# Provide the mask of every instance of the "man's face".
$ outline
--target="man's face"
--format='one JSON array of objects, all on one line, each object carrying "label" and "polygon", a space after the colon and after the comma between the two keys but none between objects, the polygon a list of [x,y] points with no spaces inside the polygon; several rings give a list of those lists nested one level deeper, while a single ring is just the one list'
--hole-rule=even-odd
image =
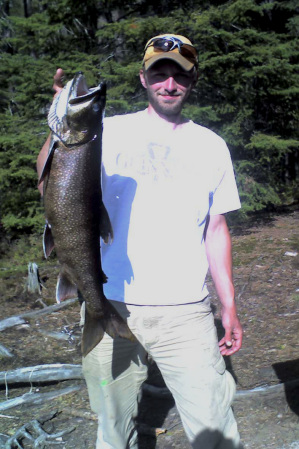
[{"label": "man's face", "polygon": [[179,65],[171,61],[163,60],[153,65],[149,70],[146,71],[140,70],[140,77],[142,85],[147,89],[148,98],[150,104],[158,114],[171,118],[171,117],[180,115],[183,105],[187,99],[193,86],[195,83],[195,76],[193,70],[191,73],[183,70]]}]

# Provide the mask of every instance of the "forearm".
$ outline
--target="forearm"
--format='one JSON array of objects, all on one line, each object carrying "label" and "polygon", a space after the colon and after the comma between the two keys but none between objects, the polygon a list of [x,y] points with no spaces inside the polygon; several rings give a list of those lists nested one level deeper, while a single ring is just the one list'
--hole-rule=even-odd
[{"label": "forearm", "polygon": [[242,342],[242,328],[237,315],[236,305],[234,295],[235,294],[233,281],[232,264],[232,248],[230,235],[226,223],[225,217],[221,215],[211,217],[207,227],[205,240],[207,256],[211,273],[221,305],[221,309],[222,323],[225,330],[225,336],[220,340],[219,344],[222,355],[231,355],[240,349]]},{"label": "forearm", "polygon": [[[47,158],[50,142],[50,135],[49,135],[40,152],[37,159],[37,163],[36,167],[37,169],[38,179],[40,178],[43,168]],[[43,183],[42,183],[38,185],[38,188],[42,196],[43,194]]]},{"label": "forearm", "polygon": [[[37,159],[37,169],[38,179],[40,179],[41,174],[48,155],[49,148],[51,137],[51,135],[49,135],[40,152]],[[54,76],[54,80],[53,89],[55,93],[54,97],[59,94],[63,87],[63,80],[64,74],[63,69],[59,68]],[[40,192],[42,196],[43,194],[43,183],[41,183],[38,187],[38,188]]]},{"label": "forearm", "polygon": [[[222,216],[216,219],[220,222],[215,224],[210,222],[206,234],[205,244],[206,246],[206,252],[209,264],[211,275],[220,301],[223,307],[230,308],[235,307],[233,278],[232,265],[232,251],[231,238],[226,224],[225,217]],[[213,216],[210,220],[216,220]]]}]

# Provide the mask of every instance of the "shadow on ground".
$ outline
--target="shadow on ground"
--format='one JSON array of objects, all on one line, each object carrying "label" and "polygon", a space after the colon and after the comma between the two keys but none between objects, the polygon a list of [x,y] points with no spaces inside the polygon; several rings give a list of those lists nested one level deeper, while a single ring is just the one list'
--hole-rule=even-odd
[{"label": "shadow on ground", "polygon": [[272,365],[275,372],[280,382],[284,383],[285,393],[286,399],[289,406],[291,410],[299,416],[299,363],[299,359],[289,361],[277,363]]}]

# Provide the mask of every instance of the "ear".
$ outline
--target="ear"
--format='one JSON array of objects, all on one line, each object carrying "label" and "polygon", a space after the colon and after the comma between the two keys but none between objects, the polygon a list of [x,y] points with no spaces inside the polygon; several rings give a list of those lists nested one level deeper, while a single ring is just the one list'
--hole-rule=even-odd
[{"label": "ear", "polygon": [[142,69],[140,69],[139,76],[140,74],[140,79],[141,83],[145,89],[147,89],[147,85],[145,77],[145,71]]}]

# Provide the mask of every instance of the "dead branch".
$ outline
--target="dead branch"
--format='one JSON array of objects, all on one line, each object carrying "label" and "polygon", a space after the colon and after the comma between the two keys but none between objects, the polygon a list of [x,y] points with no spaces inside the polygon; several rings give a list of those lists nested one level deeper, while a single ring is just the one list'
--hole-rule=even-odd
[{"label": "dead branch", "polygon": [[39,365],[31,367],[21,368],[10,371],[6,371],[0,372],[0,385],[5,385],[19,383],[28,383],[43,382],[60,381],[74,379],[83,379],[82,367],[81,365],[63,364],[47,364],[43,365]]},{"label": "dead branch", "polygon": [[[253,389],[247,390],[237,390],[235,397],[235,401],[244,399],[249,398],[259,398],[262,396],[280,395],[285,393],[285,388],[295,388],[299,386],[299,379],[295,379],[287,382],[269,386],[259,387]],[[159,387],[144,383],[142,388],[144,393],[150,396],[161,398],[171,398],[172,396],[171,392],[169,391],[167,387]]]},{"label": "dead branch", "polygon": [[[68,341],[70,340],[70,335],[66,334],[67,333],[53,331],[49,331],[42,329],[38,329],[38,332],[46,337],[53,338],[57,340],[61,340]],[[74,341],[74,337],[72,337],[73,339]]]},{"label": "dead branch", "polygon": [[33,312],[29,312],[15,316],[10,317],[0,321],[0,331],[2,331],[10,327],[12,327],[20,324],[24,324],[26,321],[26,319],[35,318],[33,317],[44,315],[55,312],[68,306],[78,301],[78,298],[71,298],[59,304],[56,304]]},{"label": "dead branch", "polygon": [[9,400],[3,401],[0,405],[0,412],[20,405],[26,404],[26,405],[30,404],[37,405],[43,404],[44,402],[52,400],[58,397],[78,391],[82,389],[82,386],[70,386],[64,389],[57,391],[53,391],[45,393],[34,393],[30,392],[23,395],[19,397]]},{"label": "dead branch", "polygon": [[6,347],[1,344],[0,345],[0,359],[1,357],[5,357],[9,358],[13,357],[13,355]]},{"label": "dead branch", "polygon": [[20,443],[23,439],[27,439],[34,444],[34,448],[44,448],[50,444],[52,440],[62,437],[63,435],[71,433],[76,428],[74,427],[54,434],[50,434],[43,429],[42,425],[49,421],[58,415],[56,411],[55,413],[43,418],[38,419],[34,419],[24,425],[18,429],[12,437],[8,438],[5,444],[5,449],[12,449],[16,447],[22,449],[23,447]]},{"label": "dead branch", "polygon": [[255,398],[253,397],[259,398],[262,396],[280,395],[285,393],[286,388],[290,389],[295,388],[299,386],[299,379],[294,379],[296,380],[291,380],[284,383],[279,383],[279,384],[261,387],[259,387],[249,390],[241,390],[237,391],[236,395],[235,400],[238,400],[246,398]]},{"label": "dead branch", "polygon": [[22,324],[26,323],[25,319],[24,319],[20,316],[12,316],[1,321],[0,324],[0,331],[2,331],[8,328],[16,326]]},{"label": "dead branch", "polygon": [[89,411],[79,410],[75,408],[64,406],[62,412],[70,416],[78,417],[84,419],[86,419],[92,421],[98,421],[98,416],[94,413]]}]

